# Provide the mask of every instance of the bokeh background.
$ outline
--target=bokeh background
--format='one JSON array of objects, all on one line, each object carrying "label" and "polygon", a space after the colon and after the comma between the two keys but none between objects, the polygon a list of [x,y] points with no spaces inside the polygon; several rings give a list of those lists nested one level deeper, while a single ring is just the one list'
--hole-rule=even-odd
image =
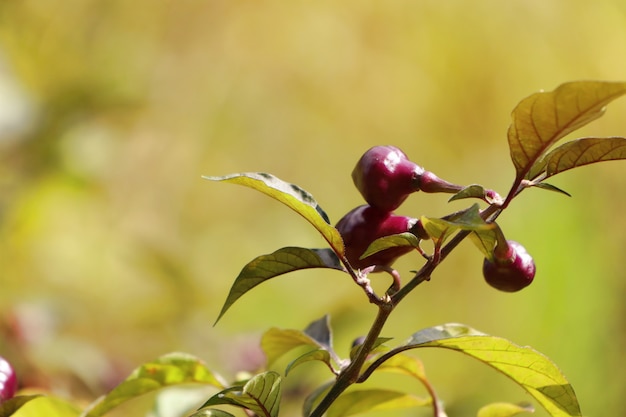
[{"label": "bokeh background", "polygon": [[[346,355],[352,339],[365,333],[376,311],[346,276],[336,272],[300,272],[267,282],[240,300],[215,328],[213,324],[235,276],[249,259],[285,246],[321,247],[325,242],[303,219],[267,197],[241,187],[201,180],[201,176],[246,171],[268,171],[311,192],[334,221],[362,201],[349,179],[353,165],[364,150],[379,143],[399,146],[415,161],[454,183],[480,183],[505,195],[514,175],[506,141],[510,112],[519,100],[541,89],[551,90],[563,82],[583,79],[626,80],[626,3],[621,0],[427,1],[240,1],[2,0],[0,12],[0,354],[15,362],[24,386],[41,387],[63,397],[88,401],[107,390],[137,365],[172,350],[197,354],[229,379],[238,370],[254,370],[260,363],[258,336],[269,327],[300,328],[327,313],[332,316],[337,350]],[[467,241],[397,311],[383,334],[401,340],[423,327],[456,321],[537,349],[556,361],[576,389],[585,416],[626,415],[625,334],[626,165],[613,161],[561,174],[551,182],[574,195],[570,198],[540,190],[525,191],[499,220],[508,237],[522,242],[535,257],[538,270],[535,284],[517,294],[502,294],[490,288],[481,280],[481,254]],[[417,351],[452,416],[469,416],[488,401],[529,401],[525,392],[499,374],[462,355],[444,351]],[[447,203],[447,196],[415,194],[398,210],[401,214],[439,216],[468,205],[466,201]],[[606,115],[574,135],[626,135],[626,98],[611,104]],[[326,377],[321,365],[305,365],[287,379],[288,392],[296,398]],[[423,394],[415,381],[395,378],[371,381]],[[421,264],[416,255],[395,264],[406,277]],[[132,405],[118,413],[137,416],[144,405],[131,413]],[[417,415],[413,410],[386,415]]]}]

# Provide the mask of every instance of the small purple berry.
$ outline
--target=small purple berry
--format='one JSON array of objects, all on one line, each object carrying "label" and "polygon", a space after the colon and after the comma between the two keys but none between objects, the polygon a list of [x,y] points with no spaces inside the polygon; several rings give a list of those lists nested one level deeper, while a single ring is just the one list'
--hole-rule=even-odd
[{"label": "small purple berry", "polygon": [[397,247],[389,248],[371,255],[363,259],[359,259],[373,241],[382,237],[409,231],[416,223],[417,219],[409,217],[396,215],[390,212],[380,210],[368,205],[362,205],[350,211],[337,223],[336,227],[343,238],[346,250],[346,256],[352,267],[361,269],[371,266],[389,266],[399,257],[412,251],[413,247]]},{"label": "small purple berry", "polygon": [[484,278],[489,285],[501,291],[508,292],[516,292],[526,287],[531,284],[534,278],[536,270],[535,264],[533,259],[523,246],[516,241],[508,240],[506,248],[496,248],[493,261],[485,259],[483,263],[483,274]]},{"label": "small purple berry", "polygon": [[4,359],[5,358],[0,357],[0,403],[10,399],[14,396],[17,390],[17,380],[16,375],[13,368],[9,362]]}]

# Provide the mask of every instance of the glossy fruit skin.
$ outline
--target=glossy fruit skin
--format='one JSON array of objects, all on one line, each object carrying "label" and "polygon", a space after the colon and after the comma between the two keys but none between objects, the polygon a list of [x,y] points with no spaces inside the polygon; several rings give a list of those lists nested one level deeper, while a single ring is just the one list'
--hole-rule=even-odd
[{"label": "glossy fruit skin", "polygon": [[352,267],[362,269],[372,265],[383,266],[390,266],[397,258],[414,250],[412,247],[396,247],[387,249],[374,254],[363,259],[359,259],[372,242],[381,237],[406,232],[416,223],[418,219],[398,215],[367,205],[357,207],[349,212],[337,223],[336,227],[342,236],[346,250],[346,256]]},{"label": "glossy fruit skin", "polygon": [[369,205],[383,211],[392,211],[399,207],[412,192],[418,191],[416,183],[424,169],[408,159],[405,153],[395,146],[375,146],[366,151],[358,161],[352,173],[352,178],[356,187]]},{"label": "glossy fruit skin", "polygon": [[508,292],[516,292],[526,287],[531,284],[534,278],[536,270],[535,264],[533,259],[523,246],[516,241],[508,240],[508,250],[502,251],[498,256],[494,256],[493,262],[485,259],[483,263],[483,275],[486,282],[491,286],[501,291]]},{"label": "glossy fruit skin", "polygon": [[13,368],[9,362],[4,359],[5,358],[0,357],[0,403],[1,403],[13,397],[17,390],[17,380],[16,375]]},{"label": "glossy fruit skin", "polygon": [[386,146],[375,146],[366,151],[358,161],[352,173],[352,178],[356,187],[369,205],[380,210],[391,212],[396,209],[407,199],[410,194],[421,190],[427,193],[455,193],[464,188],[444,180],[411,161],[403,151],[396,147],[388,145]]}]

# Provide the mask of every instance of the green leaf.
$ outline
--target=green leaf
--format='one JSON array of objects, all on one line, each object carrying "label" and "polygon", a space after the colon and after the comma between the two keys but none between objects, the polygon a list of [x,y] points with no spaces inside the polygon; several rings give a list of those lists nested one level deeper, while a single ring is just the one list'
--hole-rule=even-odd
[{"label": "green leaf", "polygon": [[253,411],[256,415],[266,417],[278,417],[281,394],[281,379],[279,374],[271,371],[256,375],[251,379],[242,387],[232,387],[224,390],[210,398],[201,408],[224,404],[232,405]]},{"label": "green leaf", "polygon": [[144,394],[169,386],[193,383],[207,384],[219,388],[223,388],[224,384],[219,376],[215,374],[200,360],[192,355],[180,353],[172,353],[163,356],[151,362],[142,365],[134,370],[129,377],[104,396],[95,401],[82,413],[80,417],[95,417],[103,415],[120,404]]},{"label": "green leaf", "polygon": [[287,367],[285,371],[285,376],[287,376],[291,370],[304,363],[312,361],[320,361],[326,364],[331,371],[334,371],[331,362],[331,355],[327,350],[323,349],[318,349],[313,351],[305,353],[290,363]]},{"label": "green leaf", "polygon": [[344,271],[342,267],[333,251],[329,249],[311,249],[295,247],[284,247],[270,254],[259,256],[247,264],[241,271],[235,280],[232,286],[225,302],[215,323],[217,323],[229,308],[242,296],[256,286],[274,277],[298,270],[317,268],[326,268]]},{"label": "green leaf", "polygon": [[343,417],[371,411],[388,410],[429,405],[431,400],[421,398],[398,391],[379,389],[370,389],[349,392],[342,395],[338,398],[328,410],[327,417]]},{"label": "green leaf", "polygon": [[480,209],[478,204],[471,205],[472,206],[456,215],[451,217],[448,222],[455,225],[464,230],[477,231],[485,230],[489,230],[495,227],[493,224],[489,224],[484,221],[480,215]]},{"label": "green leaf", "polygon": [[481,252],[482,252],[483,256],[493,262],[493,252],[497,242],[496,232],[495,229],[488,229],[490,230],[473,231],[469,236],[470,239]]},{"label": "green leaf", "polygon": [[412,233],[408,232],[398,234],[390,235],[379,238],[370,244],[360,259],[363,259],[374,254],[389,248],[403,246],[418,247],[419,245],[420,239]]},{"label": "green leaf", "polygon": [[321,347],[315,340],[300,330],[286,329],[271,328],[263,334],[261,341],[261,347],[267,358],[267,365],[269,366],[286,353],[298,347],[305,346]]},{"label": "green leaf", "polygon": [[478,204],[474,204],[469,208],[446,220],[433,218],[421,217],[421,221],[423,226],[426,231],[434,240],[442,242],[444,241],[455,232],[459,230],[474,231],[478,236],[487,240],[491,239],[497,227],[496,223],[487,223],[480,215],[480,210]]},{"label": "green leaf", "polygon": [[481,408],[477,413],[477,417],[511,417],[523,413],[534,413],[534,408],[529,404],[518,404],[506,403],[500,402],[487,405]]},{"label": "green leaf", "polygon": [[215,409],[204,409],[197,411],[188,417],[236,417],[232,414],[221,410]]},{"label": "green leaf", "polygon": [[552,417],[570,417],[581,416],[580,408],[573,388],[558,368],[549,358],[529,347],[522,347],[502,338],[487,335],[464,325],[458,324],[448,324],[422,330],[414,334],[406,344],[398,347],[386,353],[383,357],[391,357],[396,354],[410,349],[426,347],[435,347],[449,349],[464,353],[485,363],[507,376],[526,390],[545,408]]},{"label": "green leaf", "polygon": [[508,131],[508,141],[512,160],[516,170],[517,179],[527,178],[529,172],[537,173],[532,167],[554,143],[573,131],[602,116],[608,103],[626,93],[626,83],[618,82],[578,81],[563,84],[550,92],[538,92],[524,99],[516,106],[511,115],[512,121]]},{"label": "green leaf", "polygon": [[20,395],[11,398],[3,402],[0,402],[0,417],[7,417],[11,416],[19,409],[24,405],[30,401],[37,398],[41,397],[41,395]]},{"label": "green leaf", "polygon": [[399,373],[413,377],[421,381],[425,381],[427,380],[424,369],[423,363],[418,359],[409,355],[398,354],[386,359],[377,369],[382,371]]},{"label": "green leaf", "polygon": [[323,397],[330,389],[334,384],[336,380],[332,380],[325,383],[317,388],[310,394],[306,397],[303,403],[303,410],[302,415],[306,417],[310,415],[313,410],[319,403]]},{"label": "green leaf", "polygon": [[270,174],[249,172],[250,173],[240,173],[217,177],[213,176],[205,176],[202,178],[213,181],[223,181],[249,187],[261,192],[279,201],[298,213],[313,225],[322,235],[332,248],[340,257],[344,255],[344,246],[342,238],[338,230],[331,225],[328,216],[315,200],[312,195],[297,185],[288,183]]},{"label": "green leaf", "polygon": [[476,184],[471,185],[467,186],[462,189],[458,192],[450,197],[448,201],[449,202],[456,200],[471,198],[477,198],[481,199],[485,198],[486,192],[483,186]]},{"label": "green leaf", "polygon": [[571,197],[571,194],[551,184],[543,182],[541,182],[534,184],[533,187],[555,192],[566,195],[566,196]]},{"label": "green leaf", "polygon": [[613,160],[622,160],[626,159],[626,138],[621,137],[597,138],[582,138],[568,142],[556,148],[548,153],[542,161],[542,165],[546,172],[545,178],[552,176],[570,169],[594,163]]},{"label": "green leaf", "polygon": [[442,219],[434,218],[430,218],[425,216],[421,216],[420,221],[424,229],[434,242],[441,244],[455,232],[459,230],[459,226],[453,224],[449,222]]},{"label": "green leaf", "polygon": [[36,395],[30,396],[19,396],[5,402],[0,405],[0,416],[25,417],[78,417],[81,411],[74,405],[68,402],[55,397]]}]

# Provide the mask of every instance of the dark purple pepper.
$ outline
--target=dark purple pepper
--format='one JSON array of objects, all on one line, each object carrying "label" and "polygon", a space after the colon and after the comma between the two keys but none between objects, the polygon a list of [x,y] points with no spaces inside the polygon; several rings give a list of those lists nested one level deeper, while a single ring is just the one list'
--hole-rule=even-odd
[{"label": "dark purple pepper", "polygon": [[415,183],[424,170],[416,164],[408,159],[405,153],[393,146],[375,146],[366,151],[357,163],[352,173],[352,178],[356,187],[369,205],[383,211],[392,211],[399,207],[413,191],[417,191]]},{"label": "dark purple pepper", "polygon": [[536,270],[535,264],[533,259],[523,246],[516,241],[508,240],[505,248],[496,248],[493,261],[485,259],[483,263],[483,274],[484,278],[489,285],[501,291],[508,292],[516,292],[526,287],[531,284],[534,278]]},{"label": "dark purple pepper", "polygon": [[389,266],[399,257],[412,251],[413,247],[392,247],[376,253],[363,259],[359,259],[372,242],[382,237],[409,231],[418,219],[398,215],[367,205],[362,205],[350,211],[337,223],[336,227],[343,238],[346,250],[346,256],[352,267],[361,269],[371,266]]},{"label": "dark purple pepper", "polygon": [[353,182],[367,203],[371,206],[383,211],[392,211],[398,208],[407,198],[412,193],[421,190],[428,193],[442,192],[447,193],[457,193],[462,187],[445,181],[408,159],[407,155],[397,147],[386,145],[388,146],[375,146],[366,151],[358,161],[352,173]]}]

